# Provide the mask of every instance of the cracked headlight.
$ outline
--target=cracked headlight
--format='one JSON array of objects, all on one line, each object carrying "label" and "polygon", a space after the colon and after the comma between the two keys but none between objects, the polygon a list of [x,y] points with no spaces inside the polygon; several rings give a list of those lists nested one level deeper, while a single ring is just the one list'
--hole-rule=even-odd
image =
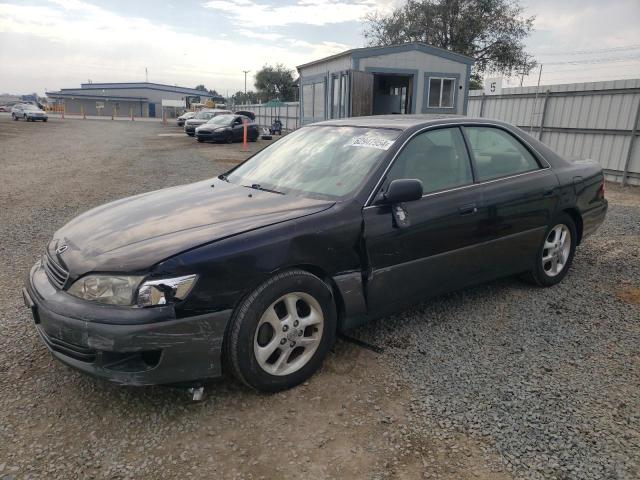
[{"label": "cracked headlight", "polygon": [[143,276],[125,276],[103,275],[88,275],[77,280],[67,291],[70,294],[83,299],[111,305],[132,305],[135,292]]},{"label": "cracked headlight", "polygon": [[139,288],[137,299],[137,305],[141,307],[146,307],[158,305],[163,305],[184,299],[188,295],[196,281],[197,275],[188,275],[186,276],[163,279],[151,280],[145,281]]}]

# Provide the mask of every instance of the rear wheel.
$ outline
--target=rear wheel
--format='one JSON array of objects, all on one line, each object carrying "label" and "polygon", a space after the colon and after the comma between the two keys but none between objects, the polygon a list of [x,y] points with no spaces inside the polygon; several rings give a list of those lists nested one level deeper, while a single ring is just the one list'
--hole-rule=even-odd
[{"label": "rear wheel", "polygon": [[276,275],[262,284],[243,301],[232,316],[225,345],[225,360],[234,375],[248,386],[266,392],[275,392],[293,387],[307,380],[320,366],[334,342],[337,316],[331,290],[323,281],[308,272],[300,270],[291,270]]},{"label": "rear wheel", "polygon": [[551,286],[560,283],[566,275],[571,265],[575,253],[577,237],[575,224],[572,218],[564,212],[554,220],[546,231],[545,236],[538,251],[533,269],[526,274],[526,279],[535,284],[542,286]]}]

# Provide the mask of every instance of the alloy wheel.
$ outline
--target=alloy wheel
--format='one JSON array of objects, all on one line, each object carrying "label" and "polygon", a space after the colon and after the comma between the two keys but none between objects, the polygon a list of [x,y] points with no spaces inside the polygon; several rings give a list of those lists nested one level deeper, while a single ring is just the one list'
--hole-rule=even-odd
[{"label": "alloy wheel", "polygon": [[300,292],[285,293],[268,307],[259,320],[254,337],[254,352],[256,360],[262,369],[272,375],[281,376],[288,375],[301,369],[311,359],[321,343],[324,324],[324,317],[321,306],[314,297],[306,293]]},{"label": "alloy wheel", "polygon": [[543,247],[541,260],[543,269],[546,274],[551,277],[555,277],[563,271],[568,261],[571,250],[571,233],[568,227],[562,223],[552,228],[548,234]]}]

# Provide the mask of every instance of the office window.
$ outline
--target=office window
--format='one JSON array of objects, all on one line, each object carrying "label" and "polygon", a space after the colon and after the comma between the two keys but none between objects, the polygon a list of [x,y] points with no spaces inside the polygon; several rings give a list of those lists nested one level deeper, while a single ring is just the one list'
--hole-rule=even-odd
[{"label": "office window", "polygon": [[315,121],[325,120],[325,82],[314,84],[314,106],[313,117]]},{"label": "office window", "polygon": [[347,102],[347,78],[348,78],[347,74],[343,74],[341,77],[340,101],[340,118],[346,117],[348,113]]},{"label": "office window", "polygon": [[332,101],[331,118],[339,118],[340,108],[340,76],[332,76]]},{"label": "office window", "polygon": [[303,120],[305,121],[309,120],[310,122],[313,118],[313,84],[307,84],[302,86],[303,108]]},{"label": "office window", "polygon": [[449,78],[429,77],[429,93],[428,104],[429,108],[453,108],[455,91],[455,79]]}]

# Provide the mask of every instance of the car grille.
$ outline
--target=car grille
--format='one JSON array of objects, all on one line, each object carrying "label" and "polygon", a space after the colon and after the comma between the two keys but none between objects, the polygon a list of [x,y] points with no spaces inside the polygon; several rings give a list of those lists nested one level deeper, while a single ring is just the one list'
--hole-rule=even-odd
[{"label": "car grille", "polygon": [[49,280],[54,286],[60,289],[64,288],[69,277],[69,272],[61,265],[55,261],[47,250],[43,259],[42,265]]}]

